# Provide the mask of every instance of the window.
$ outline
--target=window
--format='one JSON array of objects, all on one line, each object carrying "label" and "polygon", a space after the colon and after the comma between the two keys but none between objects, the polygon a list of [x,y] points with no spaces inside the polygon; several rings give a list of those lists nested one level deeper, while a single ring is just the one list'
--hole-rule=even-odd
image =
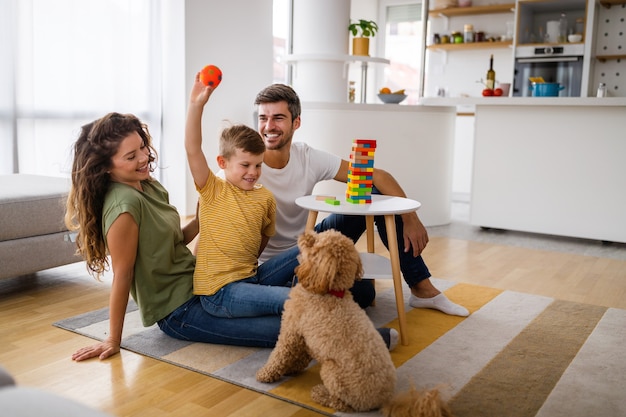
[{"label": "window", "polygon": [[398,0],[381,0],[381,14],[383,22],[379,33],[382,32],[383,52],[385,58],[390,60],[390,64],[380,71],[377,85],[389,87],[393,92],[403,88],[408,96],[405,104],[417,104],[420,95],[423,61],[424,29],[422,17],[422,3],[413,1],[409,2]]},{"label": "window", "polygon": [[273,37],[274,41],[273,46],[274,53],[273,76],[273,83],[281,83],[290,84],[291,80],[290,72],[292,68],[284,62],[284,57],[290,53],[291,25],[292,20],[291,15],[293,0],[273,0]]},{"label": "window", "polygon": [[159,3],[148,0],[54,0],[3,0],[0,21],[3,38],[10,41],[0,47],[0,72],[3,84],[0,102],[0,152],[2,156],[0,170],[3,174],[16,172],[56,176],[68,176],[71,168],[71,146],[77,137],[80,126],[111,111],[133,113],[148,124],[158,151],[160,138],[160,50]]}]

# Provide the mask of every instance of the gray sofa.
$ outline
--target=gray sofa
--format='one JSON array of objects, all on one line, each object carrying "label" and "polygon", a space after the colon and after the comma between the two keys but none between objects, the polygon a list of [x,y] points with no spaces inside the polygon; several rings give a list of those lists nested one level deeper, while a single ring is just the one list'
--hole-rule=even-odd
[{"label": "gray sofa", "polygon": [[30,274],[37,271],[80,261],[80,257],[75,254],[76,248],[71,236],[64,224],[65,205],[70,186],[69,180],[63,178],[24,174],[13,174],[9,175],[0,175],[0,279]]}]

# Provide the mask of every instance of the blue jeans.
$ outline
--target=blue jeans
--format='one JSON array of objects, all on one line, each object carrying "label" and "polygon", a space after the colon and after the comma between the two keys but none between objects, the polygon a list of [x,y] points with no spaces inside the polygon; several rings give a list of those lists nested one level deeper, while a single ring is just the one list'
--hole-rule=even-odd
[{"label": "blue jeans", "polygon": [[170,337],[186,341],[230,345],[256,347],[274,347],[280,330],[280,316],[270,315],[248,318],[226,318],[214,317],[208,314],[201,305],[200,296],[194,296],[165,318],[158,321],[159,328]]},{"label": "blue jeans", "polygon": [[297,265],[297,247],[274,257],[259,265],[256,275],[239,281],[233,282],[223,287],[213,295],[200,297],[202,306],[208,313],[215,317],[231,318],[256,317],[266,315],[272,315],[281,316],[283,309],[284,303],[288,296],[294,277],[294,270]]},{"label": "blue jeans", "polygon": [[[276,256],[259,266],[256,276],[243,281],[229,284],[212,297],[204,296],[194,296],[158,323],[159,328],[168,335],[179,340],[231,345],[262,347],[273,347],[278,339],[282,311],[294,277],[294,270],[297,265],[298,247]],[[206,300],[215,297],[212,301]]]},{"label": "blue jeans", "polygon": [[[400,269],[407,284],[411,288],[420,282],[431,277],[431,275],[421,255],[414,257],[411,252],[404,252],[403,228],[403,224],[401,216],[395,216],[396,230],[399,252]],[[315,230],[319,232],[330,229],[335,229],[347,236],[355,242],[357,242],[366,229],[365,217],[361,216],[355,216],[332,214],[316,225]],[[383,216],[375,216],[374,219],[379,235],[384,245],[388,248],[388,240],[385,222]],[[368,300],[363,299],[358,301],[360,305]],[[359,297],[362,295],[355,295],[355,301]],[[373,286],[370,281],[361,281],[368,283]],[[373,296],[371,300],[367,305],[371,304]]]}]

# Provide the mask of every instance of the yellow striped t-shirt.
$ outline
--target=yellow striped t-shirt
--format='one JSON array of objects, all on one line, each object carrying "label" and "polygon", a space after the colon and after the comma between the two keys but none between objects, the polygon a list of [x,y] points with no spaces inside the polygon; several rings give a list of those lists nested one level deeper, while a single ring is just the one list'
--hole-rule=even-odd
[{"label": "yellow striped t-shirt", "polygon": [[199,189],[200,195],[199,221],[200,227],[197,250],[196,268],[194,274],[194,294],[203,295],[211,295],[227,284],[255,275],[258,264],[258,257],[262,235],[271,236],[275,234],[276,203],[272,193],[258,183],[252,191],[245,191],[216,176],[211,172],[203,189]]}]

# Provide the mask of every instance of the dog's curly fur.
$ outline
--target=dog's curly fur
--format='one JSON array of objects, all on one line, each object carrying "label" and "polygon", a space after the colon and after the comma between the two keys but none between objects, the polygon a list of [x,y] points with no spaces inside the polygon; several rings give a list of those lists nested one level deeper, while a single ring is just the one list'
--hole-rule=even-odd
[{"label": "dog's curly fur", "polygon": [[337,231],[330,230],[321,233],[307,232],[299,237],[300,263],[296,270],[298,281],[285,304],[278,341],[267,362],[257,373],[257,380],[268,383],[278,381],[282,376],[303,371],[314,359],[319,363],[322,383],[313,387],[311,393],[313,400],[327,407],[344,412],[361,412],[384,407],[387,416],[451,416],[451,414],[405,414],[406,410],[427,408],[448,411],[435,392],[432,396],[414,391],[394,397],[396,370],[384,341],[364,311],[355,303],[349,290],[363,274],[361,261],[352,241]]}]

